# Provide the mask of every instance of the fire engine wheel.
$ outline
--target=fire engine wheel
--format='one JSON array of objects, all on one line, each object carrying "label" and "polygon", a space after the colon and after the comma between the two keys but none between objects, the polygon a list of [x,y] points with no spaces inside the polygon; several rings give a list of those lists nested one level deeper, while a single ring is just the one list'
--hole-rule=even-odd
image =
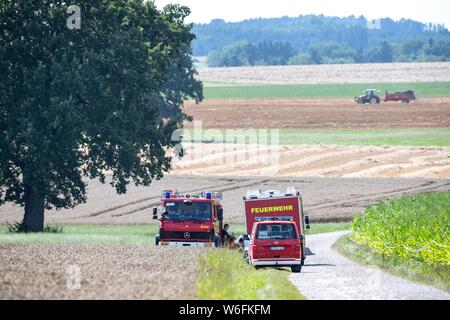
[{"label": "fire engine wheel", "polygon": [[305,262],[305,258],[302,258],[301,261],[301,266],[304,266]]},{"label": "fire engine wheel", "polygon": [[293,265],[295,266],[291,266],[291,269],[292,273],[300,273],[302,268],[302,266],[300,265]]},{"label": "fire engine wheel", "polygon": [[155,238],[155,245],[158,246],[159,246],[160,240],[160,239],[159,235],[156,235]]}]

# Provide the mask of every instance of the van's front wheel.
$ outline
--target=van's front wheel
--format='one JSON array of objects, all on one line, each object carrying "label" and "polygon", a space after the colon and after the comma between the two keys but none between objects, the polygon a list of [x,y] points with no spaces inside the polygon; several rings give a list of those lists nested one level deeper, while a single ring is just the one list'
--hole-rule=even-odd
[{"label": "van's front wheel", "polygon": [[295,266],[291,266],[291,269],[292,273],[300,273],[302,268],[302,266],[300,265],[293,265]]}]

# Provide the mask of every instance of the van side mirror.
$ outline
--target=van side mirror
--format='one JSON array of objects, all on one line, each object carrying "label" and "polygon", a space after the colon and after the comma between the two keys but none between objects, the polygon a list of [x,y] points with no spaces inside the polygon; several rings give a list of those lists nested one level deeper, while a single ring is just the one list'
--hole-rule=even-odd
[{"label": "van side mirror", "polygon": [[158,217],[157,216],[158,211],[157,208],[153,208],[153,218],[155,221]]},{"label": "van side mirror", "polygon": [[217,217],[219,221],[223,221],[223,208],[219,208],[218,211]]},{"label": "van side mirror", "polygon": [[309,216],[305,216],[305,228],[309,230],[310,228],[310,221]]}]

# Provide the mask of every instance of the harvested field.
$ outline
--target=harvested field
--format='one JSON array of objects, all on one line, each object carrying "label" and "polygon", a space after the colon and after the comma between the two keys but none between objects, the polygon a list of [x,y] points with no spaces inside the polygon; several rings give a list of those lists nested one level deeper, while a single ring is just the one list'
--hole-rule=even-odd
[{"label": "harvested field", "polygon": [[195,298],[195,284],[197,280],[199,257],[202,251],[183,248],[166,248],[143,246],[77,245],[38,245],[2,244],[0,248],[0,259],[2,263],[0,273],[0,299],[190,299]]},{"label": "harvested field", "polygon": [[[375,106],[367,105],[358,105],[350,99],[320,99],[274,100],[270,99],[264,100],[207,100],[197,105],[192,102],[185,103],[185,113],[193,116],[196,121],[201,121],[204,128],[253,128],[328,129],[367,129],[445,127],[450,127],[450,98],[422,98],[409,104],[393,103],[384,103]],[[188,123],[188,128],[193,125]]]},{"label": "harvested field", "polygon": [[[446,190],[450,189],[450,180],[441,179],[393,178],[339,178],[301,177],[275,177],[191,176],[169,175],[159,181],[155,181],[151,187],[130,187],[129,193],[120,197],[108,184],[104,185],[97,181],[89,181],[88,190],[88,202],[71,210],[51,211],[46,214],[46,223],[102,224],[107,223],[114,224],[153,223],[151,216],[151,208],[159,204],[160,194],[163,189],[171,188],[188,193],[210,190],[223,192],[224,215],[226,222],[237,223],[243,223],[242,202],[242,197],[248,189],[256,188],[285,190],[287,186],[296,186],[303,192],[305,209],[311,216],[312,221],[336,221],[349,220],[356,214],[363,211],[365,206],[375,204],[381,201],[407,194],[415,194],[432,191]],[[0,207],[0,223],[19,221],[23,215],[23,209],[18,206],[7,204]]]},{"label": "harvested field", "polygon": [[206,176],[211,175],[234,176],[265,176],[263,175],[290,177],[364,177],[369,178],[373,177],[438,178],[450,179],[450,147],[385,147],[363,146],[319,145],[303,145],[281,146],[238,144],[212,144],[185,144],[186,156],[182,160],[174,159],[173,173],[183,175],[188,174]]},{"label": "harvested field", "polygon": [[231,83],[256,84],[305,84],[336,83],[366,83],[389,82],[395,83],[408,82],[421,82],[450,81],[450,62],[438,62],[434,63],[402,63],[380,64],[360,64],[326,65],[284,66],[256,67],[212,68],[199,68],[199,79],[206,82]]}]

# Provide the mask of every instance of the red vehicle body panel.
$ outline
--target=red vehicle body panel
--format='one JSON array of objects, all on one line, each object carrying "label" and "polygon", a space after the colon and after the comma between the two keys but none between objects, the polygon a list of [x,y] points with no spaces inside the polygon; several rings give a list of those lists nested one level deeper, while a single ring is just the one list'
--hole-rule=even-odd
[{"label": "red vehicle body panel", "polygon": [[410,91],[405,91],[407,92],[386,93],[384,101],[386,102],[391,101],[401,101],[408,102],[416,99],[414,92]]},{"label": "red vehicle body panel", "polygon": [[[266,260],[270,261],[274,259],[290,260],[301,259],[301,242],[298,236],[299,234],[295,223],[291,222],[282,222],[278,221],[276,222],[261,222],[254,225],[254,229],[252,232],[253,235],[256,235],[257,228],[265,224],[270,225],[289,225],[293,227],[297,236],[296,239],[256,239],[256,237],[252,240],[252,258],[260,260]],[[271,250],[275,247],[283,248],[283,250]]]},{"label": "red vehicle body panel", "polygon": [[[304,234],[305,230],[303,208],[300,194],[293,195],[279,196],[251,199],[244,199],[244,207],[246,218],[246,226],[247,232],[251,237],[249,252],[251,262],[263,265],[265,261],[269,265],[273,265],[274,261],[288,265],[290,260],[294,264],[299,264],[301,259],[306,259]],[[296,239],[256,239],[256,234],[258,227],[265,224],[269,225],[273,224],[290,225],[295,228],[296,235]],[[273,248],[282,247],[283,249],[278,251]]]},{"label": "red vehicle body panel", "polygon": [[[163,197],[161,201],[161,207],[167,208],[168,204],[173,203],[189,201],[193,203],[206,203],[211,205],[211,213],[208,219],[203,221],[188,220],[184,221],[174,221],[161,217],[160,222],[160,241],[163,243],[183,242],[184,243],[194,242],[205,243],[213,243],[215,235],[220,237],[222,230],[218,218],[218,210],[223,207],[218,200],[213,198],[212,199],[200,198],[182,195],[172,194],[170,198]],[[185,236],[189,233],[189,237]]]},{"label": "red vehicle body panel", "polygon": [[247,233],[251,234],[253,226],[257,218],[272,217],[292,217],[297,226],[297,230],[303,231],[303,225],[300,218],[302,209],[299,196],[288,196],[290,197],[275,198],[253,199],[245,200],[245,205],[246,225]]}]

